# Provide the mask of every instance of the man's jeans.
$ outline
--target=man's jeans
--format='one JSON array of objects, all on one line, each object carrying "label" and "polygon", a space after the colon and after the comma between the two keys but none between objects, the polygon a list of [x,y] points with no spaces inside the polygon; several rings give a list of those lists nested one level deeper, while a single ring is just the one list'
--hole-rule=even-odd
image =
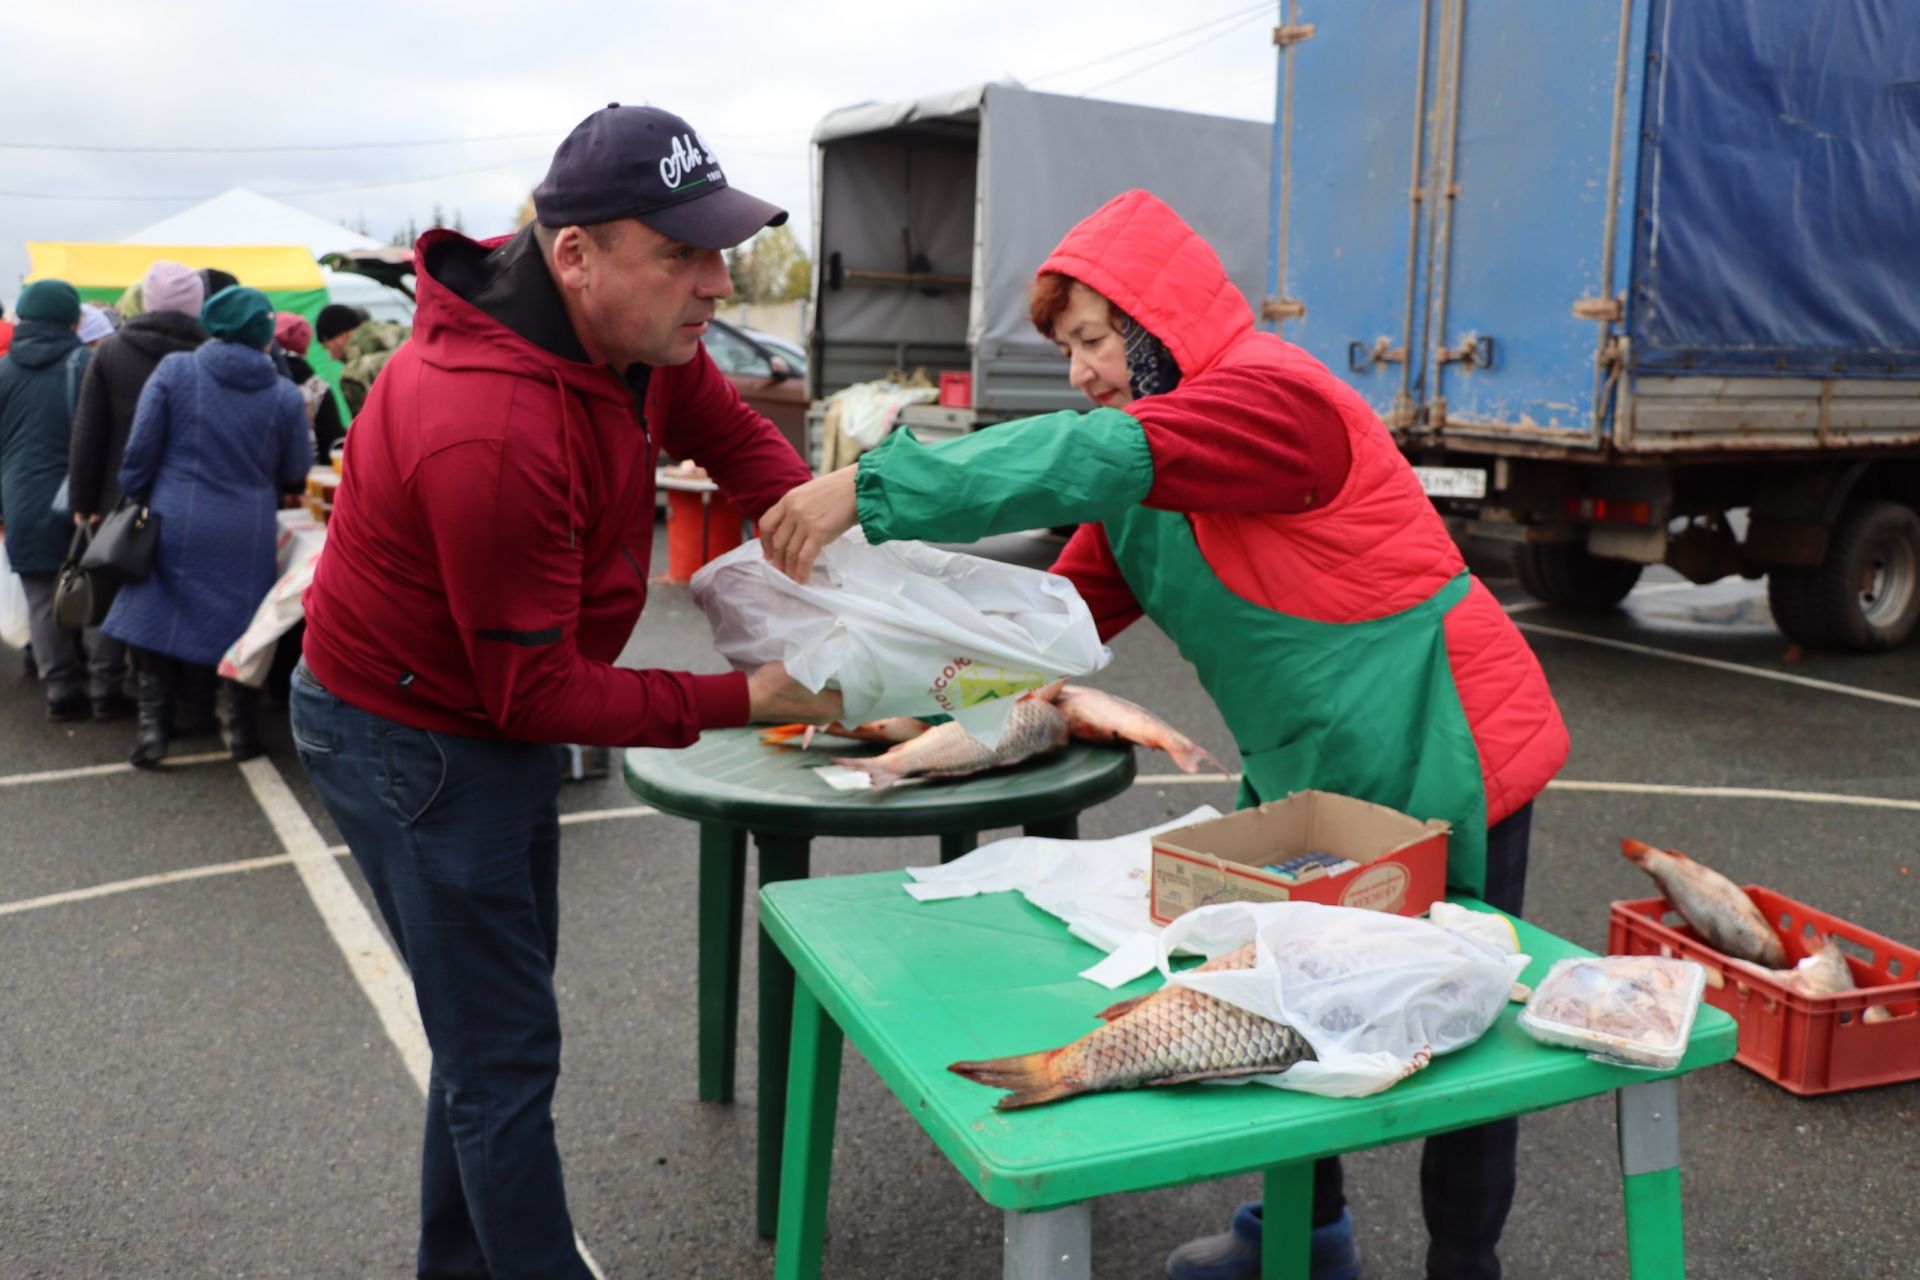
[{"label": "man's jeans", "polygon": [[552,974],[558,952],[558,748],[426,732],[360,710],[325,691],[302,661],[291,682],[291,723],[299,756],[362,871],[412,977],[433,1058],[426,1108],[418,1276],[450,1280],[583,1280],[590,1275],[575,1248],[551,1117],[551,1100],[559,1072],[561,1039]]}]

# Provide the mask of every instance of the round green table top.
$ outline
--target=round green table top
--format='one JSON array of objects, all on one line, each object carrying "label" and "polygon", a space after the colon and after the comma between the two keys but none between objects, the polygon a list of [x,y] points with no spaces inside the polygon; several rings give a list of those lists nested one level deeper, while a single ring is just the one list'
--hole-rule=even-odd
[{"label": "round green table top", "polygon": [[1073,742],[1056,755],[1009,768],[956,779],[932,780],[867,791],[837,791],[811,770],[839,757],[878,755],[883,745],[817,738],[814,748],[803,750],[760,743],[760,727],[708,731],[692,746],[678,750],[634,748],[626,751],[624,769],[628,786],[641,800],[675,816],[755,830],[814,836],[919,836],[1020,825],[1076,814],[1129,788],[1136,773],[1132,749]]}]

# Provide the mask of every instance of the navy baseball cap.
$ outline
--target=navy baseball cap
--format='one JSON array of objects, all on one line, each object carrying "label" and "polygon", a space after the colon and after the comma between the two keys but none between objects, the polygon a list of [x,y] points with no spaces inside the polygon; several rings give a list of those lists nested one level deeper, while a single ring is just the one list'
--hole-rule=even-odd
[{"label": "navy baseball cap", "polygon": [[784,224],[789,214],[777,206],[730,187],[714,153],[682,118],[661,109],[611,103],[579,123],[556,150],[547,175],[532,193],[537,219],[544,226],[592,225],[631,217],[672,238],[702,249],[733,248],[764,228]]}]

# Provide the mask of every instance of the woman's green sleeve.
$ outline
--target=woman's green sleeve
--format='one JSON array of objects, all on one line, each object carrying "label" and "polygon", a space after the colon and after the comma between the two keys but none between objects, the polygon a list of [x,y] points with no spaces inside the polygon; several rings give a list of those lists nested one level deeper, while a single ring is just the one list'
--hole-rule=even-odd
[{"label": "woman's green sleeve", "polygon": [[1140,503],[1152,486],[1152,459],[1141,423],[1118,409],[1097,409],[1087,413],[1059,412],[993,426],[926,447],[901,428],[861,458],[856,485],[858,518],[870,542],[917,539],[965,543],[995,534],[1104,520]]}]

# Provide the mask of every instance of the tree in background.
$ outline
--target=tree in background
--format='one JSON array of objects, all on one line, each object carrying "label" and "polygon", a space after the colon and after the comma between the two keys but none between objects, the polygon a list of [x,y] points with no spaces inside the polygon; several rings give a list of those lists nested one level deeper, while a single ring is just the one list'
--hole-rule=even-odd
[{"label": "tree in background", "polygon": [[747,243],[726,253],[736,300],[748,303],[778,302],[807,298],[810,292],[812,264],[789,226],[783,225],[763,230]]},{"label": "tree in background", "polygon": [[534,220],[535,214],[535,206],[530,192],[518,208],[514,216],[514,227],[516,231],[526,226]]}]

